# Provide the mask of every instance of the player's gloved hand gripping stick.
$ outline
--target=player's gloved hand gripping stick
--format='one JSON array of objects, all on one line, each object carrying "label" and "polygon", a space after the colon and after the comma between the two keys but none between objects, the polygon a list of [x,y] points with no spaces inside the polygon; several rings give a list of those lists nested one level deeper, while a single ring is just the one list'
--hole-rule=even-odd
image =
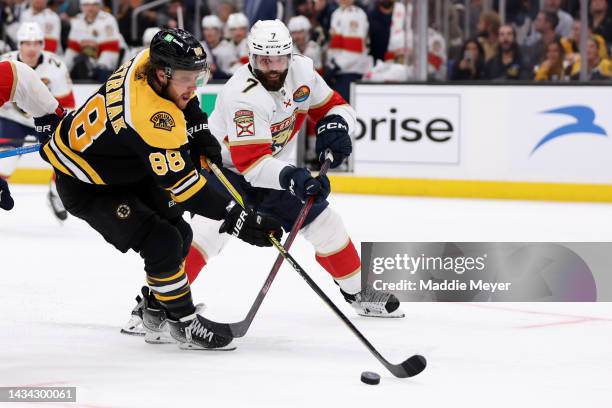
[{"label": "player's gloved hand gripping stick", "polygon": [[[399,378],[403,378],[415,376],[424,370],[426,366],[426,359],[420,355],[413,355],[400,364],[393,364],[384,358],[369,341],[352,323],[333,302],[318,286],[273,235],[269,235],[269,239],[279,252],[280,256],[286,260],[317,294],[332,310],[377,359],[395,376]],[[242,206],[244,205],[243,201],[239,194],[216,165],[209,161],[208,165],[238,203]],[[228,334],[234,335],[234,337],[240,337],[231,332],[231,324],[214,323],[218,329],[223,330],[225,325]],[[291,235],[295,235],[299,229],[293,228],[286,244],[292,239]],[[330,159],[327,157],[324,164],[325,172],[331,163]],[[303,209],[304,210],[309,202],[312,206],[312,198],[307,201]],[[269,287],[268,280],[264,286],[266,293]]]}]

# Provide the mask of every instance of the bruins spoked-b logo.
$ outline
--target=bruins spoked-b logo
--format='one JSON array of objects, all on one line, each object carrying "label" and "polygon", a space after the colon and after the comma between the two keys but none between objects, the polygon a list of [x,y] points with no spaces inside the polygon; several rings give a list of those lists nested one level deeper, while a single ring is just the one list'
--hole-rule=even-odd
[{"label": "bruins spoked-b logo", "polygon": [[153,124],[154,128],[169,131],[175,126],[175,121],[169,113],[161,111],[154,114],[150,119]]},{"label": "bruins spoked-b logo", "polygon": [[126,219],[130,216],[131,212],[131,211],[130,207],[126,204],[121,204],[117,207],[116,212],[116,216],[120,219]]}]

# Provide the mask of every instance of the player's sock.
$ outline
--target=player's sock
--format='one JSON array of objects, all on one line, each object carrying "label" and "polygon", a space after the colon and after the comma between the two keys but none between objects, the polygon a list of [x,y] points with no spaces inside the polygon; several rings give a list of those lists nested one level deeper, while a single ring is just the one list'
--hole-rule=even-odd
[{"label": "player's sock", "polygon": [[163,308],[167,312],[168,318],[179,319],[185,316],[193,314],[195,309],[193,302],[189,283],[184,268],[184,263],[182,263],[177,271],[172,271],[155,275],[147,274],[147,282],[152,293],[155,299]]},{"label": "player's sock", "polygon": [[203,268],[206,264],[206,260],[204,255],[202,251],[196,246],[192,244],[185,260],[185,271],[188,280],[190,284],[193,283]]},{"label": "player's sock", "polygon": [[350,294],[358,293],[361,289],[361,276],[360,259],[350,237],[342,248],[334,252],[326,254],[316,253],[316,261],[333,276],[335,280],[343,291]]}]

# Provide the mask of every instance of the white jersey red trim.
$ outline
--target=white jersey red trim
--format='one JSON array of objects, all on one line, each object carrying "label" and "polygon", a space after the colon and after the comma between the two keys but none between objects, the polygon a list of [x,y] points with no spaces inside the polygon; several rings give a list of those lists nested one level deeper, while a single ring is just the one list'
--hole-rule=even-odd
[{"label": "white jersey red trim", "polygon": [[71,27],[68,39],[68,48],[65,54],[65,61],[69,70],[73,69],[75,57],[83,51],[83,41],[91,41],[95,43],[95,49],[93,50],[97,58],[97,65],[105,69],[114,70],[118,64],[120,45],[121,41],[117,21],[112,15],[104,11],[100,11],[92,23],[87,22],[83,13],[79,14],[71,20]]},{"label": "white jersey red trim", "polygon": [[337,66],[342,73],[365,73],[369,67],[370,63],[366,42],[368,35],[369,24],[366,13],[360,8],[355,6],[349,6],[344,8],[340,7],[333,12],[331,18],[330,32],[331,36],[327,56],[328,65],[331,67]]},{"label": "white jersey red trim", "polygon": [[277,92],[269,92],[260,84],[251,71],[249,65],[244,65],[231,77],[218,94],[214,110],[209,119],[209,129],[226,146],[222,151],[224,166],[238,173],[243,174],[248,182],[257,187],[280,189],[279,175],[282,169],[288,165],[295,143],[295,137],[307,115],[316,122],[326,115],[335,114],[341,115],[347,122],[351,133],[356,127],[356,113],[339,94],[331,89],[314,69],[312,60],[302,55],[293,55],[284,86]]},{"label": "white jersey red trim", "polygon": [[[54,53],[43,51],[41,55],[40,63],[35,67],[36,81],[44,83],[55,99],[65,108],[70,109],[75,108],[75,101],[72,87],[72,83],[67,68],[61,59]],[[0,117],[6,118],[30,127],[34,126],[33,119],[34,113],[24,107],[18,102],[14,104],[8,104],[0,108]],[[0,56],[1,60],[19,61],[19,54],[17,50]],[[34,99],[38,95],[32,95]]]},{"label": "white jersey red trim", "polygon": [[42,116],[53,112],[57,110],[59,105],[57,101],[38,77],[34,70],[25,64],[18,61],[5,60],[0,62],[0,107],[9,102],[15,102],[23,109],[35,117]]},{"label": "white jersey red trim", "polygon": [[61,22],[58,14],[47,8],[43,9],[41,12],[35,13],[32,8],[28,8],[20,15],[20,23],[29,22],[34,22],[38,24],[43,32],[44,36],[44,50],[58,54],[62,54],[61,43]]}]

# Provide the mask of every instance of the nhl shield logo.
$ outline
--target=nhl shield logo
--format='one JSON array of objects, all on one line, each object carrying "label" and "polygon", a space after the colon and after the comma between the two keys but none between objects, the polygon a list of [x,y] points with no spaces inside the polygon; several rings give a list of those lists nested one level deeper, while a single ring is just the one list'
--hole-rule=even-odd
[{"label": "nhl shield logo", "polygon": [[153,115],[149,120],[153,123],[153,127],[157,129],[162,129],[170,132],[175,125],[175,121],[169,113],[161,111],[163,112],[158,112]]}]

